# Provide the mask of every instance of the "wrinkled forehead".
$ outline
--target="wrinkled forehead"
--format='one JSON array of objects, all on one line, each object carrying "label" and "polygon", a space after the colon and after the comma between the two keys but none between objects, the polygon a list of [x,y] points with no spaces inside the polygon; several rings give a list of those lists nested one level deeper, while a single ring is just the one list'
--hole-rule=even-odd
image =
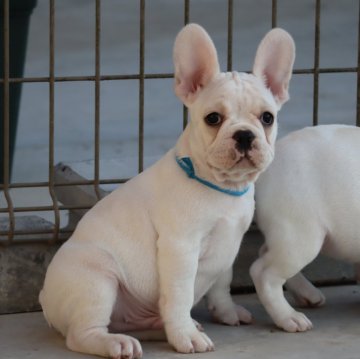
[{"label": "wrinkled forehead", "polygon": [[220,112],[222,108],[226,112],[230,111],[241,112],[249,112],[265,110],[272,111],[275,115],[278,109],[275,101],[271,93],[258,78],[251,74],[234,72],[229,72],[225,73],[221,73],[209,83],[199,95],[198,100],[202,107],[204,112],[217,110]]}]

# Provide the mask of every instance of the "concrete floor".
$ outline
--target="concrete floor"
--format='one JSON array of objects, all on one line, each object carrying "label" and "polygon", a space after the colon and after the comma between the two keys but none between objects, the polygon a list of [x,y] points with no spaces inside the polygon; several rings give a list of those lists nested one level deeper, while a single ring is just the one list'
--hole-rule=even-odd
[{"label": "concrete floor", "polygon": [[[232,358],[280,359],[313,358],[322,359],[358,359],[360,355],[360,326],[359,322],[360,308],[360,290],[358,286],[325,287],[323,291],[327,298],[326,306],[316,309],[308,309],[304,311],[314,323],[314,330],[305,333],[289,334],[275,328],[259,303],[255,294],[235,296],[235,300],[248,308],[252,313],[255,319],[255,323],[248,326],[232,327],[217,325],[210,322],[207,312],[202,307],[194,309],[194,317],[202,323],[207,333],[212,339],[217,347],[215,352],[203,354],[192,354],[191,358],[223,359]],[[47,327],[41,313],[20,314],[0,316],[0,359],[82,359],[95,357],[70,352],[66,349],[63,338]],[[182,354],[175,353],[166,342],[148,342],[143,344],[144,358],[148,359],[177,358],[187,358]]]}]

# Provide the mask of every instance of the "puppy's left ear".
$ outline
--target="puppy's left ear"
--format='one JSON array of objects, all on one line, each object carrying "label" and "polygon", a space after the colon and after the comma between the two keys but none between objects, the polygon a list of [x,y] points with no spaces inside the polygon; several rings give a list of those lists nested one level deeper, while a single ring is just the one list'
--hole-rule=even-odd
[{"label": "puppy's left ear", "polygon": [[189,24],[182,29],[177,36],[174,46],[173,55],[175,70],[175,93],[187,107],[194,101],[200,90],[208,84],[215,75],[219,73],[219,66],[217,54],[215,47],[211,39],[205,30],[200,26],[196,24]]},{"label": "puppy's left ear", "polygon": [[289,98],[288,88],[295,58],[295,44],[291,36],[286,31],[279,28],[275,28],[267,33],[259,45],[256,55],[253,70],[253,74],[261,79],[270,90],[272,93],[279,107],[280,108]]}]

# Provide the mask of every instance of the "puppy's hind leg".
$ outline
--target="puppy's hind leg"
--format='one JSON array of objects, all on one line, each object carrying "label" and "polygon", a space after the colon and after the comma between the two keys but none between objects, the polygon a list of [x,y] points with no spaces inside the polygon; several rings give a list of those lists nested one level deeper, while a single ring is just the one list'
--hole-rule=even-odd
[{"label": "puppy's hind leg", "polygon": [[240,323],[250,324],[252,322],[252,318],[251,313],[242,306],[234,303],[231,297],[230,292],[230,286],[232,278],[232,267],[229,270],[221,274],[217,280],[208,292],[206,296],[208,304],[208,308],[211,313],[214,320],[219,323],[234,326],[240,325]]},{"label": "puppy's hind leg", "polygon": [[299,272],[298,274],[286,281],[285,287],[293,296],[296,302],[299,307],[319,307],[325,304],[326,299],[322,292],[311,283],[303,274]]},{"label": "puppy's hind leg", "polygon": [[110,279],[109,276],[94,271],[92,274],[92,280],[87,283],[82,283],[82,292],[78,295],[77,300],[78,305],[74,309],[73,313],[66,337],[66,344],[70,350],[118,359],[124,358],[129,359],[140,358],[142,354],[141,346],[137,339],[127,335],[109,333],[108,328],[112,312],[116,299],[118,288],[118,283],[116,279]]},{"label": "puppy's hind leg", "polygon": [[360,284],[360,263],[356,263],[354,266],[355,274],[355,278],[358,284]]}]

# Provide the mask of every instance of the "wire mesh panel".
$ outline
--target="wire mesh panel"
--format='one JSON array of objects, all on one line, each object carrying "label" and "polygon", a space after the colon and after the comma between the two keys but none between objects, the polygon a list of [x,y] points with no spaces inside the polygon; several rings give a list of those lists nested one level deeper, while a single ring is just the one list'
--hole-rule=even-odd
[{"label": "wire mesh panel", "polygon": [[[218,48],[223,70],[250,71],[251,67],[240,62],[239,55],[244,60],[252,48],[241,45],[244,34],[254,33],[253,45],[257,45],[260,31],[279,26],[287,28],[288,21],[296,32],[295,40],[301,43],[308,32],[312,37],[312,48],[297,54],[310,66],[297,66],[294,71],[294,80],[307,93],[298,97],[312,104],[308,121],[314,125],[322,123],[319,113],[327,99],[327,83],[333,83],[335,93],[338,85],[339,96],[343,87],[348,91],[349,105],[354,116],[353,124],[360,125],[360,87],[359,6],[357,0],[348,5],[342,2],[311,0],[296,5],[306,14],[311,13],[313,17],[301,32],[299,25],[305,17],[303,13],[284,16],[292,11],[286,1],[274,0],[266,4],[261,1],[237,0],[203,2],[186,0],[172,4],[156,1],[148,2],[144,0],[123,2],[94,0],[83,1],[81,6],[88,6],[89,16],[85,19],[89,41],[86,51],[87,65],[78,64],[76,55],[81,49],[75,46],[70,49],[72,63],[65,66],[60,45],[73,39],[58,36],[62,33],[61,14],[72,14],[72,1],[38,0],[34,12],[46,9],[46,22],[42,32],[47,44],[37,51],[44,53],[46,47],[48,61],[47,68],[39,68],[36,75],[17,76],[10,71],[15,57],[10,55],[15,31],[11,26],[17,11],[9,0],[3,0],[2,5],[2,74],[0,82],[2,91],[0,201],[0,244],[6,244],[64,241],[73,231],[72,216],[79,217],[99,199],[107,194],[105,187],[123,183],[149,165],[155,157],[159,156],[174,144],[175,136],[169,136],[170,130],[179,134],[188,121],[188,112],[169,94],[172,86],[171,49],[167,39],[172,40],[182,25],[191,21],[198,22],[208,28]],[[42,133],[47,127],[47,146],[42,152],[47,154],[47,172],[44,180],[11,177],[12,152],[17,143],[12,135],[12,87],[17,85],[29,92],[35,89],[41,96],[33,106],[46,126],[37,127],[27,124],[28,131]],[[322,19],[335,6],[334,12],[345,6],[351,7],[352,21],[358,25],[347,30],[352,38],[356,38],[356,60],[342,65],[323,66],[321,59],[323,37],[338,36],[335,32],[328,36],[330,27],[323,28]],[[57,133],[64,127],[69,127],[76,120],[77,96],[80,91],[87,91],[86,123],[78,126],[72,135],[81,145],[67,144],[66,136]],[[66,172],[70,169],[60,162],[76,158],[81,146],[86,148],[91,173],[86,177]],[[112,150],[115,158],[119,153],[126,157],[136,156],[136,165],[132,166],[127,163],[115,174],[102,172],[105,162],[112,169],[112,156],[102,150],[111,143],[116,143]],[[131,30],[121,28],[121,22],[112,21],[113,29],[106,29],[110,18],[117,18],[117,11],[131,15]],[[121,132],[127,139],[124,144],[116,139],[120,135],[112,126],[112,117],[121,116]],[[24,173],[30,173],[39,159],[36,155],[22,163]],[[294,95],[294,106],[287,111],[286,116],[298,115],[304,104],[298,103]],[[128,66],[125,70],[110,63],[109,57],[122,58]],[[148,155],[150,142],[155,135],[159,138],[153,155]],[[106,51],[107,35],[118,31],[117,37],[111,35],[112,51]],[[68,118],[63,113],[71,103],[74,108],[74,118]],[[132,36],[137,46],[120,45]],[[259,17],[255,23],[249,10],[252,5]],[[204,6],[209,7],[210,16],[204,15]],[[60,141],[64,149],[60,155],[57,146]],[[71,90],[74,96],[63,97]],[[350,122],[340,117],[337,122]],[[158,106],[160,96],[164,106]],[[171,7],[171,21],[167,18]],[[126,60],[131,52],[133,60]],[[157,41],[151,40],[154,33]],[[77,202],[68,199],[77,197]]]}]

